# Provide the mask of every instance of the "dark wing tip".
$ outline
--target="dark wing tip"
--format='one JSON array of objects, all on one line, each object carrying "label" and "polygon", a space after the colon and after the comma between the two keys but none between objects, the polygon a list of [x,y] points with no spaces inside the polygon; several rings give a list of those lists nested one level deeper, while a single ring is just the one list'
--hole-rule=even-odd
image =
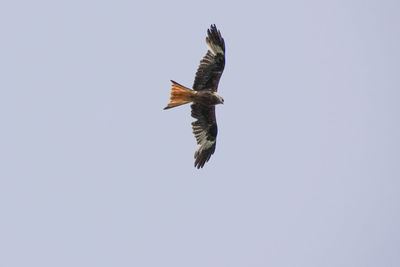
[{"label": "dark wing tip", "polygon": [[213,31],[218,31],[217,28],[215,24],[211,24],[210,26],[210,30]]},{"label": "dark wing tip", "polygon": [[210,29],[207,30],[208,37],[206,38],[214,44],[222,48],[222,49],[225,53],[225,45],[224,40],[220,32],[217,28],[215,24],[211,24]]},{"label": "dark wing tip", "polygon": [[195,161],[194,166],[198,169],[203,168],[206,162],[208,162],[211,156],[214,153],[215,149],[215,145],[213,148],[202,151],[201,152],[197,151],[196,150],[195,157]]},{"label": "dark wing tip", "polygon": [[203,167],[207,161],[208,162],[213,154],[214,154],[216,146],[216,144],[215,139],[210,146],[206,148],[204,146],[200,146],[194,155],[195,161],[194,166],[199,169],[199,168],[203,168]]}]

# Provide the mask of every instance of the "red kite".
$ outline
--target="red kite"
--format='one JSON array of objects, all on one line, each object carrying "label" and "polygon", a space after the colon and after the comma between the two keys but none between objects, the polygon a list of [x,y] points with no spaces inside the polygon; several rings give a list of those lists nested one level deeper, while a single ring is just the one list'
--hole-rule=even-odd
[{"label": "red kite", "polygon": [[217,132],[217,126],[215,114],[215,105],[224,103],[223,98],[217,94],[217,90],[219,81],[225,66],[225,44],[220,32],[213,24],[207,32],[206,42],[209,48],[206,54],[201,61],[197,71],[192,89],[183,86],[171,80],[172,84],[171,94],[169,104],[163,109],[167,109],[186,104],[191,102],[191,116],[197,120],[192,123],[192,127],[198,146],[198,148],[194,155],[195,161],[194,166],[201,169],[215,151]]}]

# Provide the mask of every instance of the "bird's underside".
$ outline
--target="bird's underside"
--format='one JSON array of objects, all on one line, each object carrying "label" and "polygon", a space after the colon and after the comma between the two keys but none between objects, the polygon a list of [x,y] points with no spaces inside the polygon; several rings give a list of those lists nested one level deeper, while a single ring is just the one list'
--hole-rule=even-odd
[{"label": "bird's underside", "polygon": [[192,123],[192,127],[198,146],[194,155],[195,159],[194,166],[201,169],[215,151],[217,132],[218,132],[215,114],[215,105],[224,103],[223,98],[217,94],[218,84],[224,68],[225,62],[225,46],[224,41],[220,33],[214,25],[211,25],[206,40],[209,49],[206,54],[200,62],[192,89],[190,89],[172,81],[172,85],[170,101],[168,105],[163,109],[168,109],[179,106],[184,104],[191,103],[191,116],[197,120]]}]

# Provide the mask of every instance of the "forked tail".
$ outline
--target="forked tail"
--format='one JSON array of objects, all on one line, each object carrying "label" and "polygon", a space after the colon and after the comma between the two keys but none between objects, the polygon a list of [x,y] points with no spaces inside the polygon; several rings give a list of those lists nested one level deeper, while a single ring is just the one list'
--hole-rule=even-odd
[{"label": "forked tail", "polygon": [[183,86],[171,80],[172,84],[171,95],[169,104],[163,109],[168,109],[185,104],[191,102],[192,103],[194,91],[190,89]]}]

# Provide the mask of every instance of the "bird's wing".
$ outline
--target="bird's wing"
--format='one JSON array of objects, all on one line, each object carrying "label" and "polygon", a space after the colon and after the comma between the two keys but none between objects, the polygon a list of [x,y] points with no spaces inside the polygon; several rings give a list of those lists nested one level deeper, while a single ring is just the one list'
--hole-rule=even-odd
[{"label": "bird's wing", "polygon": [[217,29],[215,25],[211,25],[211,28],[207,30],[208,34],[206,38],[206,42],[209,48],[206,54],[200,62],[193,85],[193,89],[198,91],[206,89],[208,90],[217,91],[219,81],[225,66],[225,44],[220,32]]},{"label": "bird's wing", "polygon": [[197,120],[192,123],[192,127],[198,146],[198,148],[194,155],[195,159],[195,167],[202,168],[207,161],[208,161],[215,150],[216,144],[217,130],[217,126],[215,114],[215,106],[205,106],[198,104],[191,104],[191,116]]}]

